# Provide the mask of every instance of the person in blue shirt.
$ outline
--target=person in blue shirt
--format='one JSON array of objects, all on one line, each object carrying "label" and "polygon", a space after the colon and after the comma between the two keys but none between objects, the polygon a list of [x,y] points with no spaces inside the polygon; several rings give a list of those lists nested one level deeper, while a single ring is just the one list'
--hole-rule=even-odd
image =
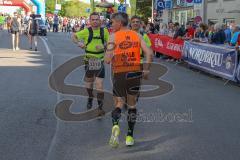
[{"label": "person in blue shirt", "polygon": [[230,45],[235,46],[237,42],[238,38],[238,36],[240,33],[240,26],[235,26],[233,30],[233,36],[230,42]]},{"label": "person in blue shirt", "polygon": [[230,44],[230,43],[232,36],[231,30],[225,23],[224,28],[224,30],[226,38],[226,43]]}]

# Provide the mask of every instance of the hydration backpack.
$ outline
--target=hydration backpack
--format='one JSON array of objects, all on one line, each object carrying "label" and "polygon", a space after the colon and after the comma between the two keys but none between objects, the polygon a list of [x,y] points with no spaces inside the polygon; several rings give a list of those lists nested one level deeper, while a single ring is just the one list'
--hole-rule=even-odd
[{"label": "hydration backpack", "polygon": [[86,45],[87,46],[90,42],[91,44],[92,39],[101,39],[103,46],[104,44],[104,28],[100,28],[100,37],[93,37],[93,31],[91,27],[88,28],[89,34],[88,41]]}]

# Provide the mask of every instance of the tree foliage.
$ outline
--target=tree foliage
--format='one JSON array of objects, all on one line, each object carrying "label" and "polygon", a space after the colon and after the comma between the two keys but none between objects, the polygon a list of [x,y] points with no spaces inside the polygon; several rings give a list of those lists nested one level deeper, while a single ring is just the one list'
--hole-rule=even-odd
[{"label": "tree foliage", "polygon": [[[89,12],[88,14],[86,11],[87,8],[91,8],[91,5],[87,3],[82,2],[78,0],[65,1],[63,0],[57,0],[57,4],[58,3],[62,4],[62,8],[60,12],[59,10],[59,14],[62,16],[72,17],[89,16]],[[148,19],[146,18],[151,17],[151,0],[141,0],[141,3],[137,3],[137,7],[136,14],[143,17],[144,19]],[[46,0],[46,13],[54,13],[56,0]],[[99,12],[106,11],[106,9],[104,8],[100,8],[96,7],[95,10],[95,11]],[[116,2],[115,11],[117,11],[118,6]],[[128,8],[126,12],[130,14],[130,8]],[[98,3],[100,3],[95,1],[94,5],[96,6]],[[136,0],[137,2],[139,1],[137,0]]]},{"label": "tree foliage", "polygon": [[83,16],[87,16],[90,14],[86,12],[87,7],[88,8],[90,8],[90,4],[84,3],[77,0],[72,0],[74,1],[68,1],[62,4],[62,10],[60,12],[61,15],[69,17],[76,17]]},{"label": "tree foliage", "polygon": [[21,14],[23,10],[23,8],[19,8],[15,11],[19,14]]},{"label": "tree foliage", "polygon": [[[64,1],[60,1],[58,0],[58,3],[61,3],[62,5],[61,11],[59,11],[59,15],[63,16],[72,17],[89,16],[90,13],[87,13],[86,10],[87,8],[91,8],[90,4],[82,2],[78,0]],[[55,7],[55,0],[47,0],[46,3],[46,13],[54,13]],[[104,10],[105,9],[100,8],[96,8],[96,10],[94,11],[100,12]],[[97,4],[96,2],[95,5]]]},{"label": "tree foliage", "polygon": [[136,14],[142,17],[144,21],[147,21],[150,16],[151,18],[152,12],[152,1],[150,0],[144,0],[140,2],[137,2],[136,10]]},{"label": "tree foliage", "polygon": [[46,13],[54,13],[55,7],[55,0],[46,0]]}]

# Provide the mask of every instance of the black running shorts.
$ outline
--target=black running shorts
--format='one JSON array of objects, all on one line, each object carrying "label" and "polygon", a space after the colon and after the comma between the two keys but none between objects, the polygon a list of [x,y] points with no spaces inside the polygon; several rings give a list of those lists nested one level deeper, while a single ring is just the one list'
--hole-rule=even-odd
[{"label": "black running shorts", "polygon": [[126,73],[115,73],[113,76],[112,83],[113,81],[113,95],[116,97],[125,97],[128,95],[126,94],[133,95],[138,95],[139,93],[140,88],[141,84],[142,72],[130,72]]},{"label": "black running shorts", "polygon": [[91,70],[88,64],[86,62],[85,65],[85,75],[84,80],[87,82],[94,82],[94,81],[96,77],[99,78],[103,78],[101,79],[105,78],[105,69],[103,61],[101,67],[99,70]]}]

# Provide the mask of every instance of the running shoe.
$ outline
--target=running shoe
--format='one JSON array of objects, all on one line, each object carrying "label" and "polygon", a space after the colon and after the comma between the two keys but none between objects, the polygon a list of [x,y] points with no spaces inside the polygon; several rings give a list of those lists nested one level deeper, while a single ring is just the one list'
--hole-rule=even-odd
[{"label": "running shoe", "polygon": [[101,117],[105,115],[105,111],[102,109],[98,108],[98,117]]},{"label": "running shoe", "polygon": [[114,147],[114,148],[118,147],[119,143],[119,139],[120,131],[119,125],[114,125],[112,128],[112,134],[109,142],[110,146]]},{"label": "running shoe", "polygon": [[126,139],[126,145],[129,146],[133,146],[134,144],[134,140],[132,136],[127,136]]}]

